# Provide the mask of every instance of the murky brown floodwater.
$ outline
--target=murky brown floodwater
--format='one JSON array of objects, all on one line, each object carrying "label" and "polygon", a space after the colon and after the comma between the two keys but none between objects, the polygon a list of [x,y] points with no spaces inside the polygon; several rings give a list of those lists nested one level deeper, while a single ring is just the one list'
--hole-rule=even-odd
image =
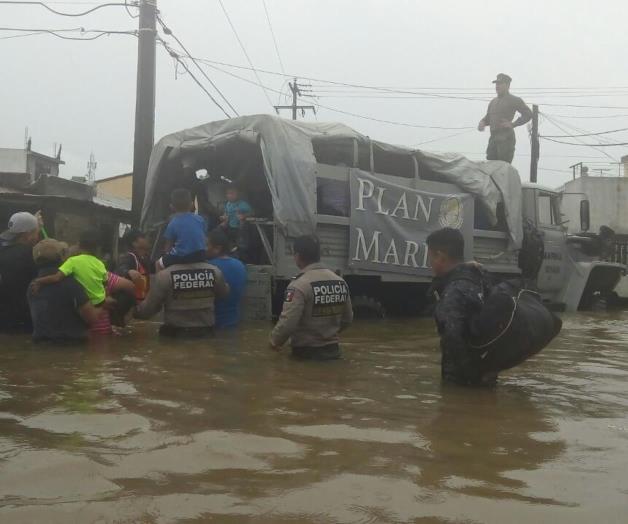
[{"label": "murky brown floodwater", "polygon": [[235,339],[169,343],[157,340],[151,325],[136,328],[134,333],[87,350],[35,347],[25,338],[0,338],[0,523],[122,523],[126,522],[313,523],[471,522],[504,523],[628,523],[628,314],[567,317],[562,337],[536,359],[504,376],[496,392],[441,386],[436,341],[430,320],[357,324],[346,336],[345,361],[328,363],[299,363],[266,350],[267,324],[251,325]]}]

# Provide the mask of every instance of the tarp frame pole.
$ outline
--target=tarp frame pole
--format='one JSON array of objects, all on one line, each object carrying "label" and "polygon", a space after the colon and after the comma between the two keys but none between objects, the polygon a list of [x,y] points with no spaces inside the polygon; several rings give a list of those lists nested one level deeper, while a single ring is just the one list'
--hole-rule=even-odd
[{"label": "tarp frame pole", "polygon": [[411,158],[414,166],[414,176],[415,180],[420,181],[421,179],[419,171],[419,167],[418,162],[415,156],[411,154]]},{"label": "tarp frame pole", "polygon": [[352,139],[353,145],[353,165],[352,167],[358,168],[359,166],[359,147],[358,140],[355,138]]}]

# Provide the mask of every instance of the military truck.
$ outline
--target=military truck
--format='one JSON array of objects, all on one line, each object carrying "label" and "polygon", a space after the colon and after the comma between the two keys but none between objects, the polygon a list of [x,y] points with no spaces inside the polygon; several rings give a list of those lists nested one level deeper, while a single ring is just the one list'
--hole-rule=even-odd
[{"label": "military truck", "polygon": [[523,230],[536,232],[546,248],[538,252],[538,285],[545,299],[569,311],[588,306],[591,297],[612,291],[624,267],[588,257],[569,241],[561,218],[558,194],[539,186],[522,186],[515,168],[503,162],[473,162],[458,154],[438,154],[374,141],[344,125],[296,122],[262,114],[215,122],[166,136],[155,145],[150,161],[141,226],[156,233],[157,240],[168,219],[168,195],[175,187],[189,187],[197,198],[199,212],[215,223],[219,215],[226,184],[235,184],[256,212],[242,227],[239,253],[248,264],[250,279],[247,301],[248,317],[267,318],[279,311],[285,287],[297,271],[292,254],[292,240],[302,234],[317,234],[321,242],[323,262],[348,281],[357,311],[374,315],[419,313],[426,305],[426,293],[431,281],[425,239],[430,232],[443,227],[459,228],[465,238],[466,258],[478,260],[489,272],[508,278],[520,277],[519,254],[527,248]]}]

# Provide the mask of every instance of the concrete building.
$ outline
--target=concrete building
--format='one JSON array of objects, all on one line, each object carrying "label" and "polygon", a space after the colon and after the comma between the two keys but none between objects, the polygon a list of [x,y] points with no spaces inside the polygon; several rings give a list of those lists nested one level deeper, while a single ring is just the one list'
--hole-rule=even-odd
[{"label": "concrete building", "polygon": [[97,189],[97,194],[111,196],[123,199],[132,199],[132,173],[114,176],[94,181]]},{"label": "concrete building", "polygon": [[628,176],[618,177],[582,176],[566,183],[560,190],[563,194],[562,203],[562,211],[569,222],[566,225],[570,233],[580,233],[580,202],[586,198],[590,201],[590,232],[597,232],[602,225],[610,227],[619,235],[628,235]]},{"label": "concrete building", "polygon": [[66,163],[59,158],[52,157],[38,153],[29,149],[22,149],[0,148],[0,174],[21,175],[25,178],[25,183],[34,183],[41,175],[46,175],[55,177],[59,177],[59,166]]},{"label": "concrete building", "polygon": [[96,193],[97,198],[108,204],[125,209],[131,209],[132,197],[132,173],[113,176],[95,181]]}]

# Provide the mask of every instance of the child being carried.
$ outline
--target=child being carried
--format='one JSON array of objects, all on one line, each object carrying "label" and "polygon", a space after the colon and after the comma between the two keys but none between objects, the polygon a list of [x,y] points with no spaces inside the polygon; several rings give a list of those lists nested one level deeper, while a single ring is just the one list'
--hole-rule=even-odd
[{"label": "child being carried", "polygon": [[80,235],[77,254],[69,258],[61,265],[57,273],[35,279],[31,284],[32,292],[36,294],[41,286],[59,282],[67,277],[72,276],[82,285],[91,303],[95,306],[100,306],[105,302],[106,294],[105,287],[107,280],[107,270],[104,264],[95,254],[98,249],[98,234],[94,231],[85,231]]},{"label": "child being carried", "polygon": [[180,188],[174,190],[171,195],[171,209],[175,213],[165,230],[164,237],[166,241],[165,250],[167,254],[163,255],[156,263],[156,269],[160,270],[173,265],[200,262],[207,260],[207,224],[204,218],[192,212],[194,205],[191,193],[186,189]]}]

